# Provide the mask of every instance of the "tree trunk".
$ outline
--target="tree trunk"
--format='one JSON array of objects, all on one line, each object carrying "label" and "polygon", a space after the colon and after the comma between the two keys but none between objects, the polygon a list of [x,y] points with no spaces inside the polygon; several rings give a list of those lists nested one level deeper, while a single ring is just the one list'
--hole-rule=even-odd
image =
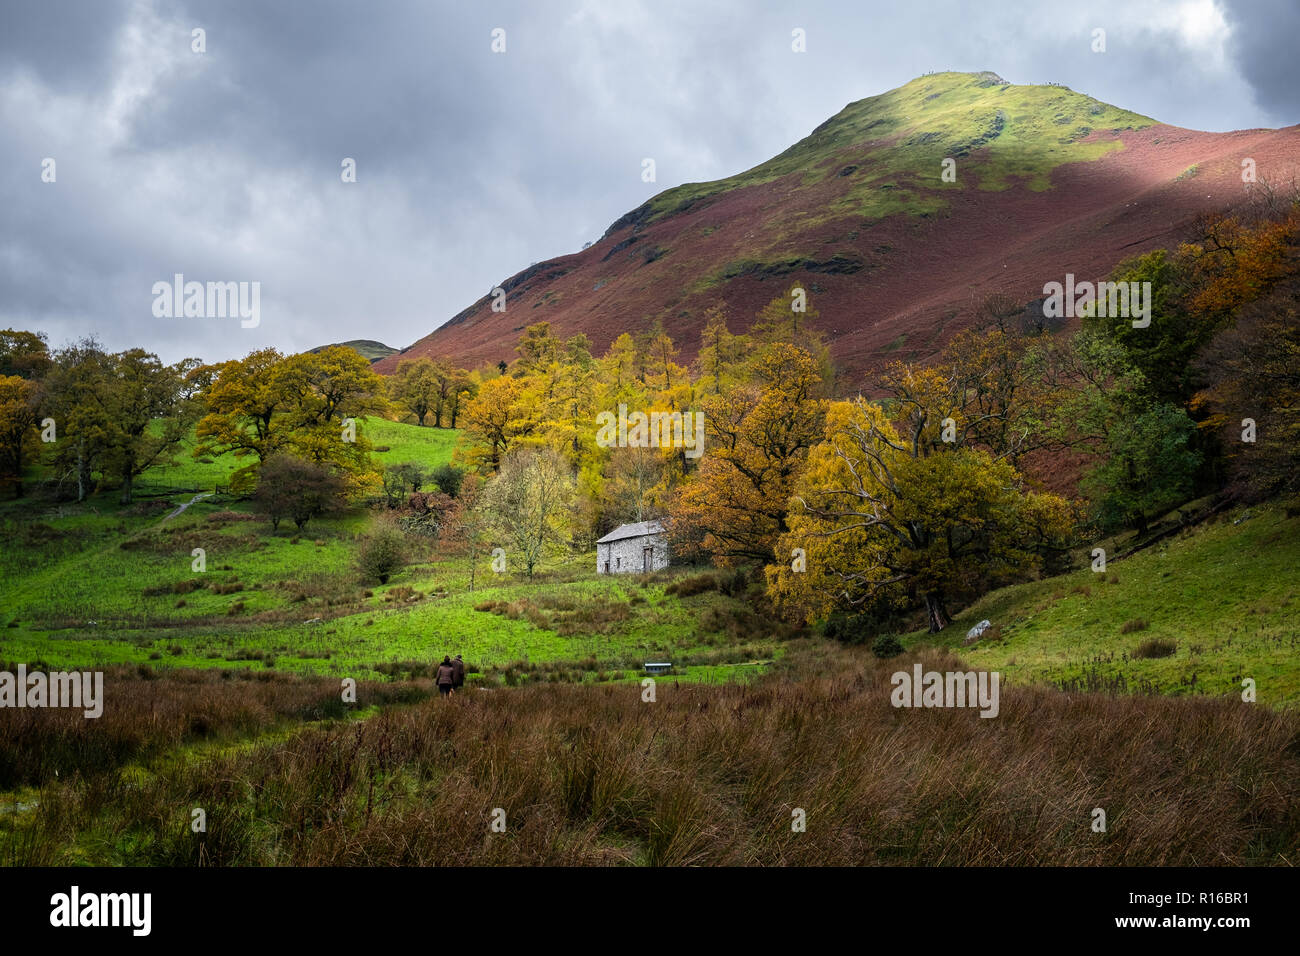
[{"label": "tree trunk", "polygon": [[942,593],[938,591],[926,593],[925,598],[929,622],[929,633],[937,633],[950,624],[950,618],[946,608]]},{"label": "tree trunk", "polygon": [[87,470],[85,466],[84,445],[84,440],[78,444],[77,475],[78,494],[77,498],[78,504],[84,500],[86,492],[85,490],[87,482]]},{"label": "tree trunk", "polygon": [[129,468],[128,468],[123,476],[122,483],[122,492],[120,500],[120,504],[128,504],[132,503],[133,477]]},{"label": "tree trunk", "polygon": [[20,436],[14,458],[15,466],[15,486],[14,499],[20,499],[24,497],[23,467],[24,467],[23,456],[23,444],[22,437]]}]

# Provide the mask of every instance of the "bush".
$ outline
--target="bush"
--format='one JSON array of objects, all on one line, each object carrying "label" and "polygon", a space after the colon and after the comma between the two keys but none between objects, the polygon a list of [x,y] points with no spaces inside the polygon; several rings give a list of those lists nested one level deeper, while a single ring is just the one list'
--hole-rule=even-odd
[{"label": "bush", "polygon": [[406,564],[406,552],[404,536],[395,528],[383,526],[363,539],[359,548],[357,562],[361,573],[368,578],[375,579],[381,584],[386,584],[390,576]]},{"label": "bush", "polygon": [[1137,659],[1161,658],[1172,656],[1176,651],[1176,641],[1157,638],[1151,638],[1141,643],[1131,656]]},{"label": "bush", "polygon": [[429,478],[441,492],[452,498],[457,498],[463,482],[465,472],[448,463],[444,463],[433,470],[429,476]]},{"label": "bush", "polygon": [[875,620],[868,615],[837,612],[826,619],[823,623],[821,629],[823,635],[844,644],[853,645],[865,644],[875,628]]},{"label": "bush", "polygon": [[342,479],[325,466],[285,454],[277,454],[264,462],[260,470],[254,500],[257,510],[270,519],[274,530],[278,530],[279,522],[286,517],[291,519],[300,530],[313,518],[340,509],[344,501],[345,487]]},{"label": "bush", "polygon": [[703,573],[688,577],[682,578],[667,585],[664,590],[667,595],[682,597],[687,597],[718,589],[719,584],[718,577],[711,573]]},{"label": "bush", "polygon": [[1132,619],[1124,623],[1120,629],[1120,634],[1129,634],[1147,629],[1149,625],[1147,621],[1143,619]]},{"label": "bush", "polygon": [[886,659],[894,657],[903,653],[904,649],[897,637],[892,634],[881,634],[875,638],[871,646],[872,652],[877,658]]},{"label": "bush", "polygon": [[720,593],[731,597],[742,596],[748,591],[749,583],[749,574],[747,568],[735,568],[728,572],[720,573],[717,586]]}]

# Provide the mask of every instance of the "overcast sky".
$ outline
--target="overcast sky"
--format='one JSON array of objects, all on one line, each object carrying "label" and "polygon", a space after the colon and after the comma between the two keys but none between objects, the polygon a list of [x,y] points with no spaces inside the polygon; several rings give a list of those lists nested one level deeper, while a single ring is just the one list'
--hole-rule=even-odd
[{"label": "overcast sky", "polygon": [[[220,361],[269,344],[290,351],[357,337],[405,347],[528,264],[576,250],[662,188],[734,174],[779,153],[852,101],[892,89],[927,71],[991,69],[1014,83],[1055,82],[1175,125],[1214,131],[1300,123],[1300,4],[1293,0],[1119,0],[1036,3],[963,1],[761,3],[736,0],[534,0],[528,3],[137,0],[0,0],[0,325],[45,331],[53,347],[90,333],[114,350],[142,344],[170,361],[189,355]],[[260,325],[244,329],[237,318],[155,318],[153,284],[177,273],[189,280],[261,282]],[[356,183],[340,181],[343,158],[356,159]],[[657,183],[641,181],[644,157],[656,160]],[[1106,53],[1092,53],[1092,30],[1106,29]],[[791,50],[793,29],[806,31],[806,53]],[[193,29],[205,30],[206,53],[192,52]],[[505,30],[505,53],[492,52],[493,29]],[[46,158],[55,159],[55,182],[41,181]]]}]

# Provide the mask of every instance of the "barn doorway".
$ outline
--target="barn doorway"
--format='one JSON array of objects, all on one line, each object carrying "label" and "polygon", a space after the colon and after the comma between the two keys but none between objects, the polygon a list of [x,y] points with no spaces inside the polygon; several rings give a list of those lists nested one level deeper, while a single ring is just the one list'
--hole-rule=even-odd
[{"label": "barn doorway", "polygon": [[653,566],[653,546],[643,547],[643,571],[647,573],[651,571]]}]

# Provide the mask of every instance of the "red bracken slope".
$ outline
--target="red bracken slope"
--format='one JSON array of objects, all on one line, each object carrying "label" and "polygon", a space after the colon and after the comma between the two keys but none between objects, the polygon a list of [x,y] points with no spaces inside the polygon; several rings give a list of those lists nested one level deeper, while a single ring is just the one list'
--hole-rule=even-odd
[{"label": "red bracken slope", "polygon": [[[1097,280],[1128,256],[1177,243],[1198,214],[1226,208],[1243,198],[1242,160],[1253,159],[1260,178],[1292,179],[1300,161],[1300,127],[1214,134],[1159,124],[1060,87],[1015,87],[990,74],[937,74],[850,106],[789,151],[732,179],[671,189],[615,223],[600,241],[581,252],[539,263],[505,281],[507,311],[494,313],[487,296],[406,349],[375,364],[378,371],[391,372],[402,357],[448,357],[469,368],[512,358],[519,333],[526,326],[546,319],[562,338],[583,331],[599,353],[622,331],[637,332],[658,319],[690,359],[698,346],[703,311],[723,303],[733,332],[747,327],[762,306],[797,282],[807,290],[849,392],[865,385],[869,373],[896,359],[927,359],[974,319],[975,308],[988,293],[1004,293],[1025,304],[1042,297],[1043,284],[1066,276]],[[941,182],[941,161],[955,156],[957,183]]]}]

